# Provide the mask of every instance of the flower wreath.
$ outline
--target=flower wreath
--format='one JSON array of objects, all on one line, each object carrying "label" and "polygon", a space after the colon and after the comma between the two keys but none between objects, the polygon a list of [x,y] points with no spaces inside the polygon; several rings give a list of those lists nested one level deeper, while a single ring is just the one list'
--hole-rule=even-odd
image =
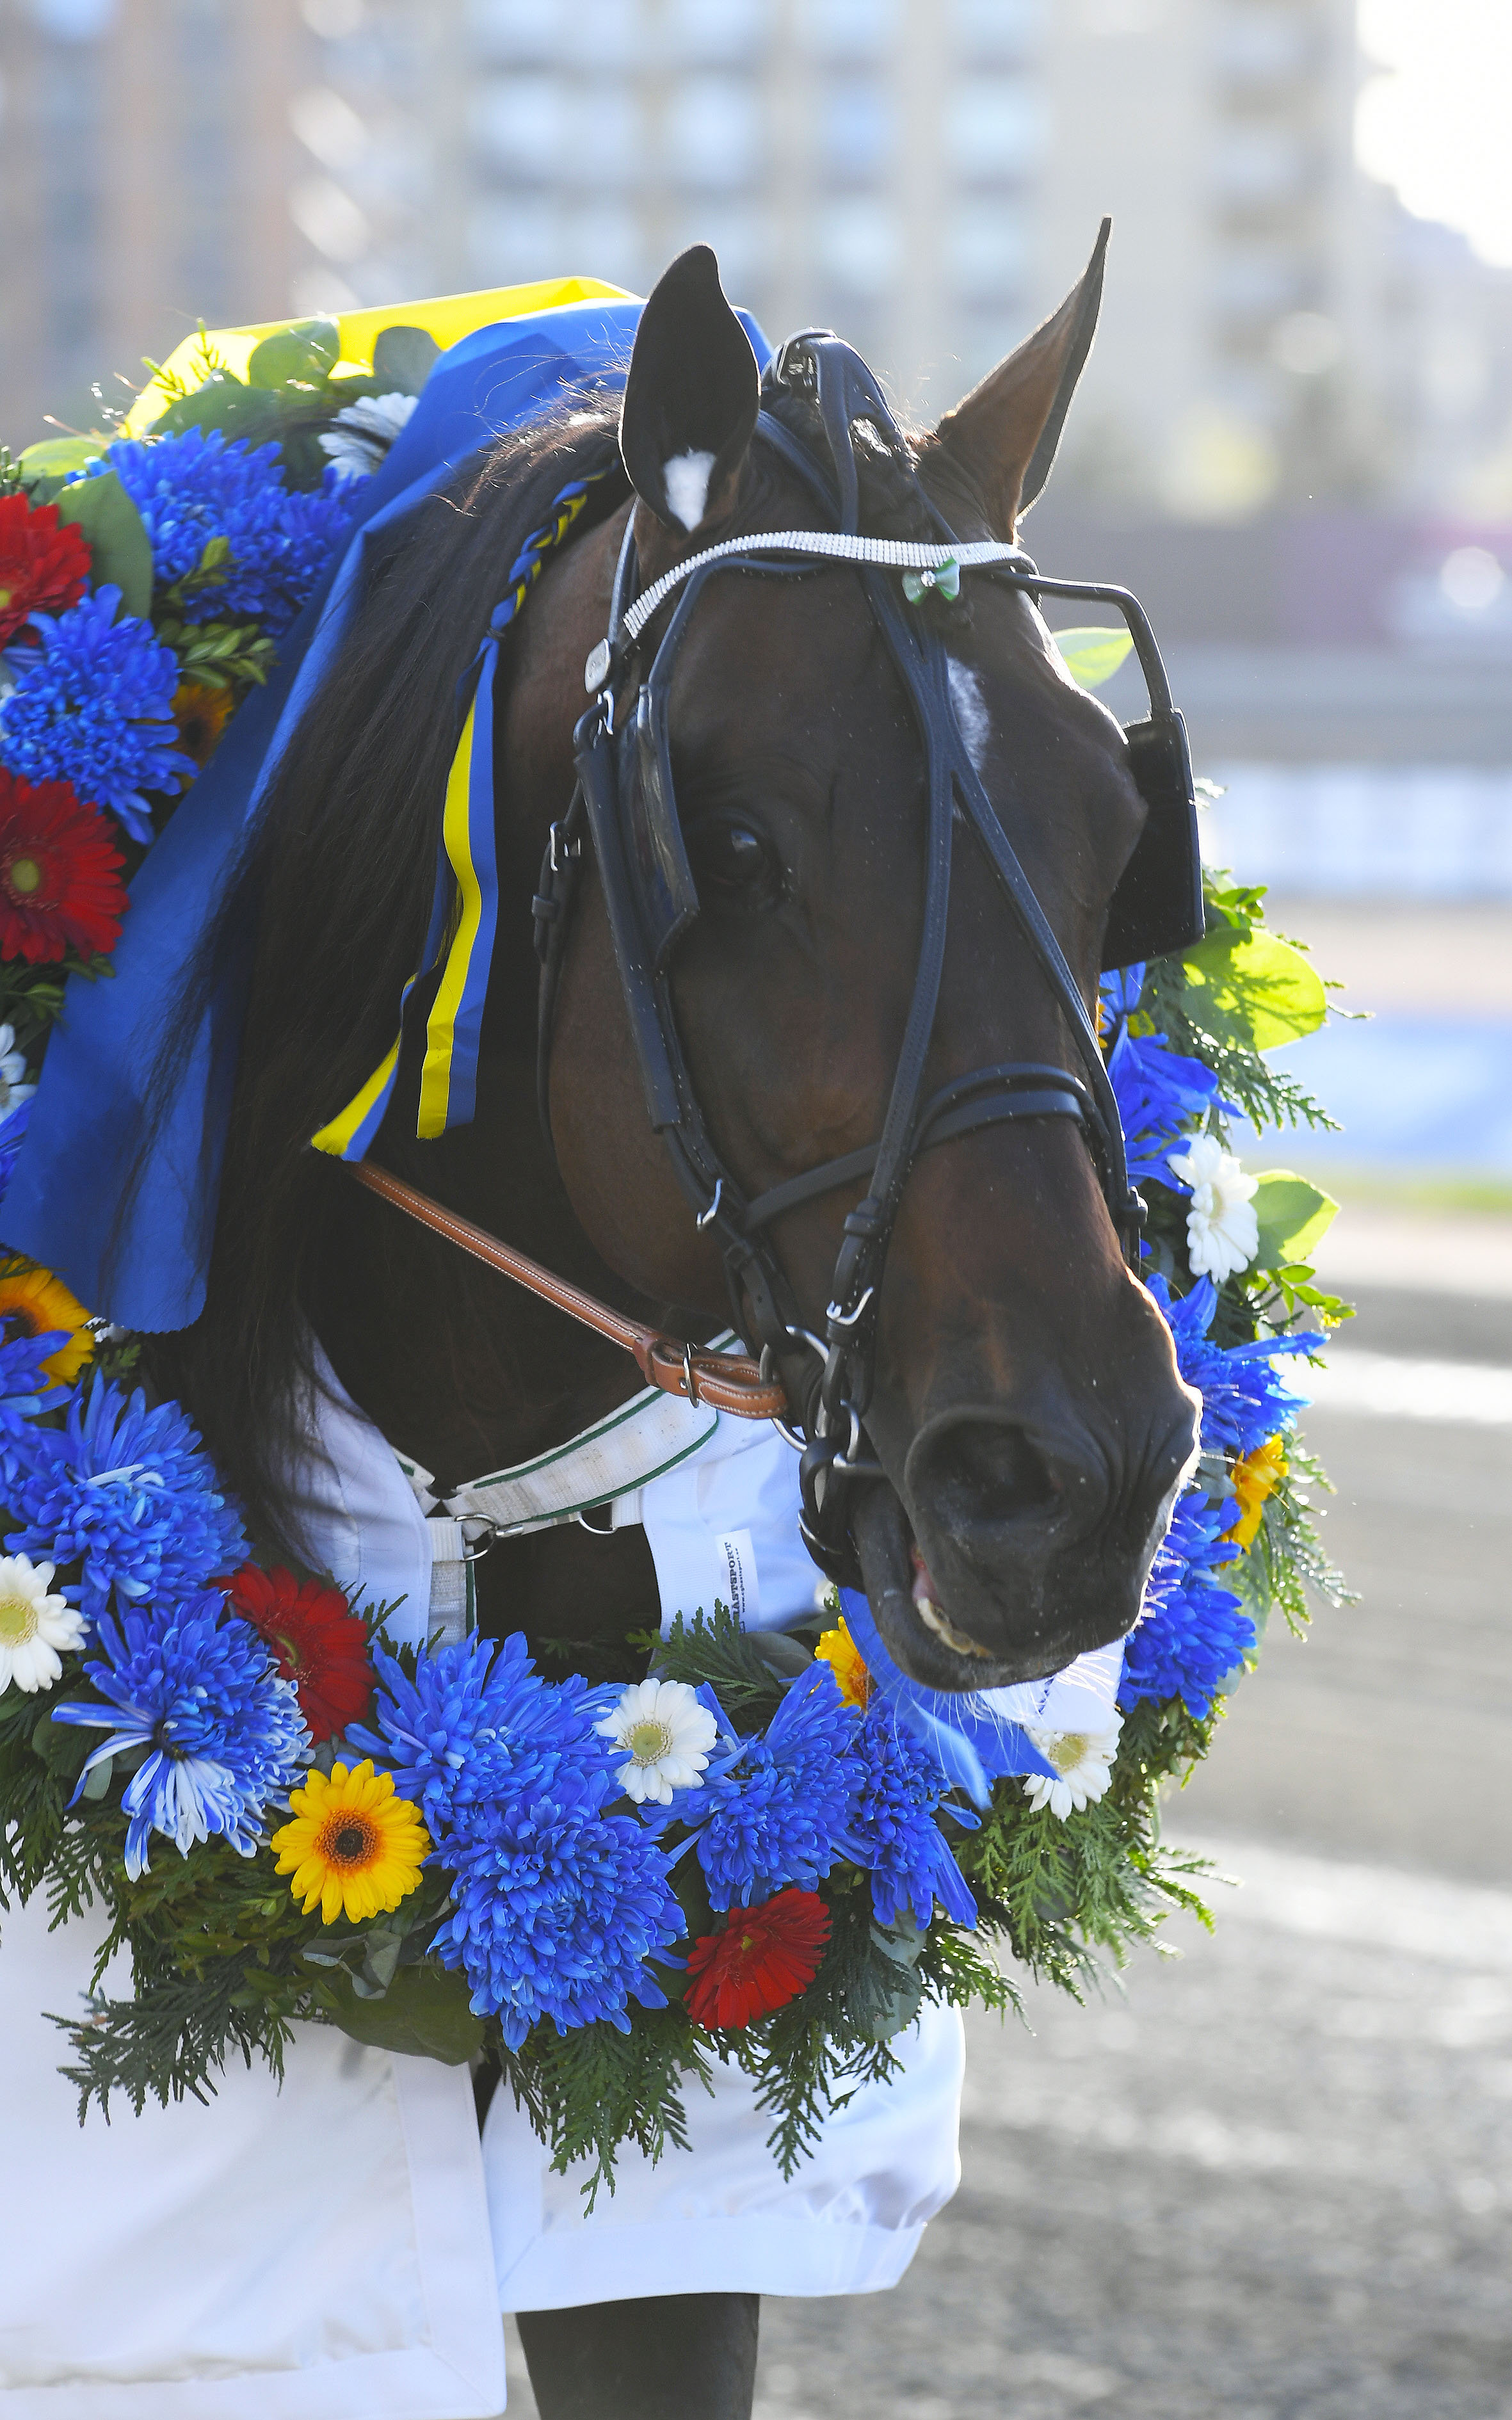
[{"label": "flower wreath", "polygon": [[[54,1274],[13,1253],[0,1263],[0,1905],[43,1886],[55,1922],[98,1900],[109,1916],[85,2017],[66,2023],[81,2101],[204,2096],[229,2054],[280,2062],[299,2019],[453,2062],[489,2052],[562,2168],[587,2155],[592,2194],[627,2139],[654,2157],[686,2139],[683,2084],[731,2059],[755,2077],[785,2173],[840,2097],[896,2065],[891,2044],[926,2000],[1016,2006],[1015,1964],[1079,1994],[1100,1950],[1120,1962],[1177,1906],[1199,1915],[1199,1862],[1160,1845],[1159,1788],[1207,1755],[1229,1688],[1253,1666],[1271,1607],[1300,1626],[1307,1584],[1338,1600],[1308,1506],[1321,1471],[1295,1443],[1295,1364],[1346,1309],[1315,1287],[1309,1255],[1335,1205],[1288,1171],[1248,1176],[1228,1149],[1229,1122],[1328,1124],[1317,1104],[1264,1055],[1323,1022],[1326,991],[1304,954],[1265,928],[1261,892],[1209,876],[1208,938],[1182,954],[1105,979],[1101,1026],[1134,1179],[1148,1193],[1147,1275],[1202,1405],[1201,1460],[1157,1556],[1105,1728],[1074,1735],[1030,1727],[975,1806],[947,1770],[856,1602],[871,1670],[832,1591],[817,1621],[776,1642],[746,1635],[721,1606],[639,1642],[634,1679],[538,1672],[517,1635],[394,1652],[381,1622],[320,1576],[262,1569],[183,1409],[131,1386],[136,1342],[89,1315]],[[339,378],[329,322],[274,336],[238,380],[208,344],[147,435],[46,442],[0,469],[0,1196],[12,1168],[65,977],[104,974],[130,902],[122,882],[211,752],[347,531],[354,494],[413,409],[429,340],[390,330],[388,375]],[[1090,683],[1115,668],[1121,644],[1100,630],[1059,635],[1070,667]],[[134,1996],[98,1997],[106,1964],[127,1948]]]}]

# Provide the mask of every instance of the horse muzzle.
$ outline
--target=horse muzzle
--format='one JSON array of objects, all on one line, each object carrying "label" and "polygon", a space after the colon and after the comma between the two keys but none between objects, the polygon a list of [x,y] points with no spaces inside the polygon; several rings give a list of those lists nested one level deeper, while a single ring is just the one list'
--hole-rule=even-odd
[{"label": "horse muzzle", "polygon": [[990,1407],[963,1407],[939,1414],[919,1430],[907,1450],[900,1486],[874,1481],[857,1486],[851,1527],[874,1618],[892,1656],[909,1676],[929,1687],[957,1691],[1012,1684],[1062,1670],[1080,1654],[1123,1636],[1138,1619],[1145,1581],[1196,1449],[1196,1402],[1180,1388],[1169,1424],[1134,1452],[1111,1453],[1072,1425],[1053,1431]]}]

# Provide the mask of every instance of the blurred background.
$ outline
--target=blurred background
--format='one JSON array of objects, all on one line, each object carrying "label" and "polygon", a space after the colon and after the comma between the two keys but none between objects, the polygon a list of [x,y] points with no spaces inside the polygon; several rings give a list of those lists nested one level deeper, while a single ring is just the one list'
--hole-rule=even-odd
[{"label": "blurred background", "polygon": [[[1325,1540],[1360,1598],[1301,1642],[1273,1636],[1211,1760],[1168,1818],[1242,1886],[1220,1892],[1217,1935],[1173,1927],[1180,1964],[1145,1960],[1097,2007],[1031,2006],[1032,2031],[975,2024],[961,2192],[893,2296],[765,2309],[760,2420],[858,2412],[932,2420],[1116,2412],[1124,2419],[1507,2420],[1512,2398],[1512,10],[1505,0],[0,0],[0,437],[99,426],[189,331],[583,271],[643,291],[677,249],[704,239],[771,335],[827,322],[866,351],[905,412],[928,422],[1053,308],[1081,270],[1103,211],[1116,219],[1103,324],[1051,487],[1026,534],[1046,569],[1127,581],[1149,609],[1209,778],[1208,854],[1273,890],[1272,913],[1370,1016],[1300,1045],[1298,1070],[1343,1121],[1342,1134],[1252,1141],[1251,1162],[1302,1168],[1341,1199],[1320,1274],[1358,1304],[1306,1431],[1335,1480]],[[517,2357],[511,2412],[533,2410]]]}]

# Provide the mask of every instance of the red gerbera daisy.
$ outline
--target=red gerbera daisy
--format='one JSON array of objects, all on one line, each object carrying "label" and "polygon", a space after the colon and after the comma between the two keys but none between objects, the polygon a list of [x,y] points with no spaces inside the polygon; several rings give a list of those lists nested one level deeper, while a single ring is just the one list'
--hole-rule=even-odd
[{"label": "red gerbera daisy", "polygon": [[812,1979],[830,1931],[830,1915],[816,1893],[790,1886],[757,1907],[733,1909],[721,1931],[699,1940],[688,1953],[686,2006],[694,2021],[706,2028],[741,2028],[795,1997]]},{"label": "red gerbera daisy", "polygon": [[56,614],[76,603],[82,596],[90,572],[90,550],[78,525],[61,522],[54,504],[30,508],[23,494],[0,497],[0,645],[6,644],[35,610]]},{"label": "red gerbera daisy", "polygon": [[281,1675],[294,1683],[305,1718],[316,1740],[337,1736],[368,1710],[373,1686],[366,1629],[339,1590],[315,1581],[301,1583],[283,1566],[267,1572],[249,1562],[224,1585],[232,1607],[255,1628],[275,1654]]},{"label": "red gerbera daisy", "polygon": [[117,872],[124,861],[107,837],[112,828],[99,809],[81,803],[69,783],[52,781],[32,784],[0,767],[0,957],[38,961],[60,959],[70,947],[85,956],[114,950],[128,900]]}]

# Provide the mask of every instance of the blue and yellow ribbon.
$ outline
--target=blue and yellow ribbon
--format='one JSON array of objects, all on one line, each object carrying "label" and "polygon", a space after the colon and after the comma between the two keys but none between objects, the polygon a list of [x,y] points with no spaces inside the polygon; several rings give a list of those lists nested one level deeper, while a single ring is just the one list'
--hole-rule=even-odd
[{"label": "blue and yellow ribbon", "polygon": [[416,984],[445,960],[427,1022],[417,1123],[418,1137],[430,1140],[473,1119],[483,1016],[498,924],[499,896],[494,792],[494,685],[501,639],[521,610],[548,558],[571,530],[597,479],[609,475],[611,467],[564,487],[553,501],[549,521],[530,535],[510,570],[506,593],[491,615],[487,634],[458,691],[465,704],[461,732],[448,776],[431,917],[420,967],[404,986],[399,1008],[399,1032],[385,1058],[348,1105],[312,1138],[315,1148],[347,1160],[362,1160],[382,1124],[398,1075],[406,1010]]}]

